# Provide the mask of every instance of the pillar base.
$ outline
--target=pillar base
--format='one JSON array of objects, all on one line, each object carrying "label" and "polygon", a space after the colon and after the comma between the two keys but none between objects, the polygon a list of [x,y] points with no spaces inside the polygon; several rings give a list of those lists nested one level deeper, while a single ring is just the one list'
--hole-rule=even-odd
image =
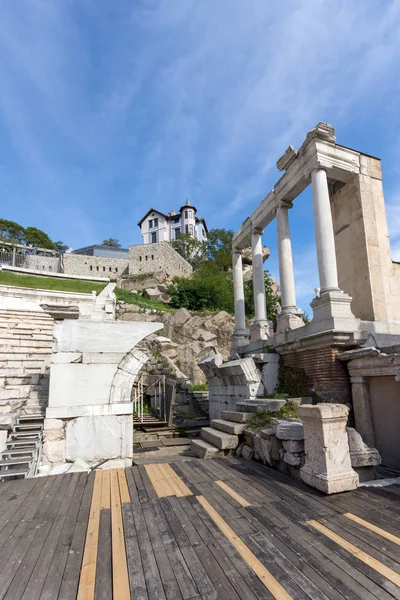
[{"label": "pillar base", "polygon": [[303,312],[297,309],[298,312],[282,312],[277,318],[277,334],[296,329],[305,325],[302,316]]},{"label": "pillar base", "polygon": [[235,355],[237,350],[242,347],[249,343],[250,331],[247,329],[241,329],[239,330],[234,330],[231,339],[231,343],[230,356]]},{"label": "pillar base", "polygon": [[256,341],[263,340],[267,340],[274,336],[273,326],[270,321],[265,320],[262,321],[257,321],[252,324],[250,332],[250,338],[251,342]]},{"label": "pillar base", "polygon": [[334,494],[346,491],[350,491],[356,489],[359,483],[359,475],[352,469],[332,474],[324,474],[313,472],[309,467],[305,466],[300,469],[301,480],[305,483],[321,491],[326,494]]},{"label": "pillar base", "polygon": [[313,310],[313,324],[319,326],[320,331],[332,329],[341,329],[345,331],[349,329],[353,330],[357,329],[357,320],[351,310],[351,305],[352,297],[345,293],[340,291],[331,291],[323,293],[320,297],[314,299],[310,305]]}]

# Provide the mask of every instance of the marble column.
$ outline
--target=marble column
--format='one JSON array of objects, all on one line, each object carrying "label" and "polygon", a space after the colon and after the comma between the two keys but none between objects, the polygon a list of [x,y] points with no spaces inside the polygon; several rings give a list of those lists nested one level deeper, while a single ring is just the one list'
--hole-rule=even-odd
[{"label": "marble column", "polygon": [[335,291],[339,290],[333,226],[328,188],[327,175],[325,169],[317,168],[311,172],[315,231],[321,295],[326,292]]},{"label": "marble column", "polygon": [[273,333],[267,319],[266,295],[265,288],[265,276],[262,251],[262,239],[263,229],[259,228],[253,228],[251,236],[252,257],[253,279],[254,305],[255,318],[251,330],[251,341],[265,340],[269,338]]},{"label": "marble column", "polygon": [[249,332],[246,327],[245,308],[242,259],[242,252],[238,249],[233,249],[233,270],[234,292],[235,320],[235,325],[234,336],[244,338],[248,336]]},{"label": "marble column", "polygon": [[262,252],[262,238],[263,230],[258,228],[254,228],[251,235],[252,256],[253,278],[254,303],[255,315],[255,322],[262,322],[266,321],[266,304],[265,281],[265,277]]},{"label": "marble column", "polygon": [[280,203],[277,209],[276,217],[277,221],[278,253],[282,313],[298,312],[296,306],[295,285],[291,242],[290,233],[288,213],[288,209],[292,207],[292,203]]}]

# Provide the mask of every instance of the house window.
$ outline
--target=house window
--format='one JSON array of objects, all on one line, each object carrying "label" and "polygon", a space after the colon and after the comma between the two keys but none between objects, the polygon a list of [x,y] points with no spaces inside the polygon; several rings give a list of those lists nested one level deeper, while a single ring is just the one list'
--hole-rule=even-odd
[{"label": "house window", "polygon": [[93,269],[93,267],[91,264],[90,266],[90,271],[94,270]]},{"label": "house window", "polygon": [[151,243],[157,243],[157,232],[152,232],[151,235]]},{"label": "house window", "polygon": [[118,272],[118,268],[115,268],[115,272]]},{"label": "house window", "polygon": [[189,226],[187,225],[185,225],[185,232],[186,234],[189,233]]},{"label": "house window", "polygon": [[153,227],[153,220],[149,220],[148,223],[149,230],[150,229],[154,228]]},{"label": "house window", "polygon": [[154,260],[154,255],[151,255],[151,260]]},{"label": "house window", "polygon": [[112,272],[112,268],[110,266],[109,268],[109,272]]},{"label": "house window", "polygon": [[155,218],[154,221],[154,226],[155,228],[158,227],[158,218]]},{"label": "house window", "polygon": [[188,219],[189,217],[189,212],[187,209],[185,212],[185,218]]},{"label": "house window", "polygon": [[173,229],[174,235],[174,239],[176,240],[181,232],[181,228],[180,227]]},{"label": "house window", "polygon": [[149,220],[148,225],[149,229],[156,228],[158,227],[158,218],[154,218]]},{"label": "house window", "polygon": [[194,230],[193,225],[189,225],[189,232],[192,236],[194,232]]},{"label": "house window", "polygon": [[142,262],[142,256],[139,256],[139,262]]},{"label": "house window", "polygon": [[145,258],[146,262],[148,260],[148,256],[146,254]]},{"label": "house window", "polygon": [[104,265],[103,267],[103,272],[107,271],[106,270],[106,268]]},{"label": "house window", "polygon": [[96,266],[96,270],[99,271],[99,266]]}]

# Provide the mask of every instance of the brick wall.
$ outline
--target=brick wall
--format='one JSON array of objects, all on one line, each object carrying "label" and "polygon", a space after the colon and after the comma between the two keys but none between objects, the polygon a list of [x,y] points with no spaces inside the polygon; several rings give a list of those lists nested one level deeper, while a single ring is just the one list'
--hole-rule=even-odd
[{"label": "brick wall", "polygon": [[189,263],[166,242],[159,242],[161,243],[136,245],[129,247],[129,274],[134,275],[163,272],[172,277],[176,276],[187,277],[191,275],[193,269]]},{"label": "brick wall", "polygon": [[335,359],[344,350],[330,346],[327,347],[299,350],[281,354],[281,360],[283,365],[300,369],[304,369],[310,390],[314,389],[317,394],[322,400],[340,402],[351,402],[351,392],[350,379],[346,365]]}]

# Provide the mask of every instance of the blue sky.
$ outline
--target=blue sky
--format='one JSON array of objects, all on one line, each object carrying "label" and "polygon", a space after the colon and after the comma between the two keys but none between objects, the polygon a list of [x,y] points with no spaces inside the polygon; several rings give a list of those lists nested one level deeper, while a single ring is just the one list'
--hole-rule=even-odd
[{"label": "blue sky", "polygon": [[[400,261],[400,3],[392,0],[270,0],[76,0],[0,0],[0,140],[1,217],[38,227],[76,248],[116,236],[124,246],[141,242],[137,222],[151,205],[163,211],[178,208],[188,196],[211,227],[237,228],[279,178],[275,163],[290,143],[298,147],[308,130],[323,120],[335,125],[339,143],[382,157],[385,192],[394,256]],[[291,219],[298,302],[306,310],[318,283],[310,195],[306,193],[296,200]],[[264,242],[273,252],[266,266],[277,275],[276,240],[274,225],[265,231]]]}]

